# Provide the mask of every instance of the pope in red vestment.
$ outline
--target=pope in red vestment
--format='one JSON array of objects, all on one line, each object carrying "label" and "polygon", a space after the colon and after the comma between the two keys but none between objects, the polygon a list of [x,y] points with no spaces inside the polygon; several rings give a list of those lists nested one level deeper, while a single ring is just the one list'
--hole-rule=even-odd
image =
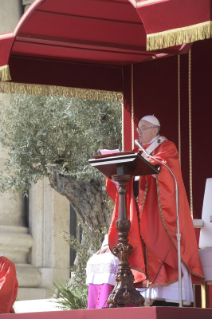
[{"label": "pope in red vestment", "polygon": [[[138,206],[135,200],[133,188],[133,181],[128,183],[127,190],[127,208],[128,218],[131,222],[131,228],[128,235],[129,242],[133,247],[133,254],[129,257],[129,262],[134,275],[134,282],[139,287],[139,283],[147,281],[150,287],[165,285],[170,285],[178,280],[178,264],[177,241],[176,235],[177,229],[177,219],[175,189],[175,183],[172,175],[167,168],[159,164],[162,167],[160,173],[156,175],[140,176],[139,183],[139,195]],[[177,180],[179,196],[179,214],[181,241],[181,259],[191,276],[193,282],[202,281],[204,277],[201,264],[198,253],[197,243],[191,216],[180,167],[178,152],[174,143],[159,135],[160,126],[152,124],[160,122],[156,118],[152,120],[153,116],[147,116],[140,120],[138,127],[139,140],[143,147],[148,150],[149,146],[155,145],[153,151],[148,153],[163,162],[171,169]],[[108,193],[115,202],[115,206],[109,231],[109,245],[111,249],[118,243],[118,234],[115,226],[115,222],[118,218],[118,196],[116,187],[111,180],[107,179],[107,187]],[[151,162],[158,165],[158,163],[151,159]]]},{"label": "pope in red vestment", "polygon": [[13,305],[16,299],[17,295],[18,288],[18,284],[16,276],[16,271],[14,263],[5,257],[0,255],[0,314],[3,313],[14,313]]}]

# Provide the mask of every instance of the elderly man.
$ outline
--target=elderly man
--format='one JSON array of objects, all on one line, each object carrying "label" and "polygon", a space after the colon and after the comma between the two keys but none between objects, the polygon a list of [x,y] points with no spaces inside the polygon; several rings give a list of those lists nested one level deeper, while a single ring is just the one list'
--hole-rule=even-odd
[{"label": "elderly man", "polygon": [[[177,229],[176,222],[177,216],[176,209],[175,186],[173,176],[165,166],[161,165],[161,172],[157,175],[140,176],[139,185],[138,203],[136,205],[133,190],[133,183],[129,183],[128,188],[127,203],[128,217],[131,221],[131,228],[129,232],[129,243],[133,246],[134,250],[132,255],[129,260],[135,279],[135,286],[139,288],[142,295],[152,301],[156,300],[152,305],[163,305],[169,301],[174,306],[178,301],[178,263],[177,242],[176,233]],[[184,305],[193,301],[192,282],[196,282],[200,281],[204,278],[201,265],[198,254],[197,244],[187,198],[183,182],[179,160],[178,152],[173,142],[169,141],[164,137],[160,136],[160,123],[155,116],[149,115],[144,117],[139,121],[138,130],[139,142],[149,155],[150,154],[168,166],[173,173],[177,181],[179,192],[179,213],[181,240],[182,280],[182,297]],[[117,238],[115,226],[115,222],[118,216],[118,205],[115,206],[111,224],[109,231],[109,244],[111,249],[117,242]],[[111,184],[108,182],[107,188],[110,195],[113,193]],[[149,157],[139,149],[135,149],[136,152],[140,151],[143,157]],[[159,165],[157,161],[150,159],[151,163]]]}]

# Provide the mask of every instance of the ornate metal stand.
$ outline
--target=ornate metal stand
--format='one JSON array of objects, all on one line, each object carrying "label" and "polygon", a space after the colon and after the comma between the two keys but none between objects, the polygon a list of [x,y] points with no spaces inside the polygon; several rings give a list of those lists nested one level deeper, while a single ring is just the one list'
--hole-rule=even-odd
[{"label": "ornate metal stand", "polygon": [[144,298],[140,294],[134,287],[133,283],[134,277],[130,269],[128,260],[133,251],[133,247],[128,243],[128,233],[132,224],[127,220],[126,199],[126,195],[127,191],[126,186],[127,182],[131,180],[133,176],[126,174],[121,175],[113,175],[111,178],[119,183],[119,187],[118,191],[119,195],[119,218],[116,222],[116,226],[118,233],[118,238],[119,244],[113,247],[113,254],[118,257],[119,261],[118,271],[116,278],[116,284],[112,292],[109,296],[107,302],[110,308],[117,307],[123,307],[127,304],[135,304],[138,306],[144,306]]}]

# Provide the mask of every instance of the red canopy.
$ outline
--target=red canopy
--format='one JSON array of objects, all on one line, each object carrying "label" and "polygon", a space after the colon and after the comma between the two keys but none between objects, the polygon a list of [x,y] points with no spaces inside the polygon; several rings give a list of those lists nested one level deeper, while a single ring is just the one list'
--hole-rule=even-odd
[{"label": "red canopy", "polygon": [[[73,0],[35,0],[31,6],[22,17],[13,33],[0,35],[0,81],[10,80],[9,69],[13,80],[19,81],[13,60],[18,58],[27,59],[48,59],[77,62],[83,62],[114,65],[125,65],[179,53],[187,52],[190,46],[183,44],[211,36],[210,7],[210,0],[139,0],[83,0],[79,1]],[[161,49],[158,51],[147,51],[150,49]]]},{"label": "red canopy", "polygon": [[144,24],[147,36],[147,50],[155,50],[173,46],[176,45],[181,45],[184,43],[191,43],[199,40],[203,40],[212,37],[212,30],[211,11],[212,9],[210,0],[134,0],[130,0],[133,5],[135,6],[139,16]]},{"label": "red canopy", "polygon": [[[203,198],[205,178],[211,177],[211,168],[207,161],[211,154],[210,144],[212,92],[211,88],[212,68],[212,39],[194,43],[189,55],[185,55],[191,47],[191,42],[211,37],[212,33],[211,10],[211,0],[101,0],[36,0],[22,17],[13,33],[0,35],[0,92],[25,93],[41,95],[55,95],[88,99],[111,100],[124,99],[123,122],[123,144],[126,150],[131,149],[134,142],[138,120],[145,114],[154,114],[160,117],[161,125],[166,128],[166,135],[177,144],[179,140],[178,132],[182,137],[181,158],[183,174],[187,190],[191,189],[192,182],[188,174],[191,170],[188,163],[191,159],[189,151],[191,143],[189,139],[192,135],[193,147],[193,154],[194,205],[197,217],[201,217],[201,199]],[[12,82],[2,82],[10,79],[9,74],[11,74]],[[192,131],[187,129],[192,121]],[[199,151],[206,148],[207,153]],[[180,119],[183,124],[179,127]]]}]

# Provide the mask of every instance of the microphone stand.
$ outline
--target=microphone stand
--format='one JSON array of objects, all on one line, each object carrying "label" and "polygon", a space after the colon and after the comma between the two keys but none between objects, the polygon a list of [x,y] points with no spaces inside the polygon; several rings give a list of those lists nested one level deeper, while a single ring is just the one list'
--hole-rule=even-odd
[{"label": "microphone stand", "polygon": [[158,162],[167,168],[171,174],[174,180],[175,186],[175,191],[176,205],[177,223],[177,232],[176,236],[177,238],[178,256],[178,281],[179,299],[179,307],[182,307],[182,284],[181,265],[181,250],[180,243],[181,237],[179,225],[179,203],[178,190],[178,186],[176,178],[174,174],[170,168],[164,163],[159,160],[153,156],[152,156],[146,152],[146,151],[141,145],[138,140],[135,140],[135,144],[140,148],[141,148],[144,153],[149,157]]}]

